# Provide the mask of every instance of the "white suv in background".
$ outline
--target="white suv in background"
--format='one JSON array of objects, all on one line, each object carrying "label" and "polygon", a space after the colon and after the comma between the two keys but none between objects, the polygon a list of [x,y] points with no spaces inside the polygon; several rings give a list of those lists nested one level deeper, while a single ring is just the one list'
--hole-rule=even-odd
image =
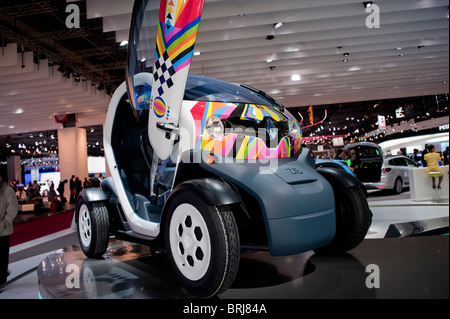
[{"label": "white suv in background", "polygon": [[401,193],[405,187],[409,187],[409,170],[412,168],[419,167],[420,165],[414,162],[407,157],[403,156],[394,156],[385,158],[381,170],[381,178],[379,182],[364,183],[368,189],[381,189],[390,190],[397,194]]}]

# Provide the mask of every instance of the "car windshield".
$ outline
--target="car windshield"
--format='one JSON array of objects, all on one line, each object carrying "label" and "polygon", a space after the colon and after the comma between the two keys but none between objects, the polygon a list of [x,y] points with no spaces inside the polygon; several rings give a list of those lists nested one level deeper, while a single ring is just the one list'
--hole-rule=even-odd
[{"label": "car windshield", "polygon": [[261,105],[270,106],[278,108],[282,107],[279,103],[274,100],[261,91],[250,89],[246,87],[214,79],[194,75],[190,75],[187,82],[184,98],[185,100],[198,101],[217,102],[240,103],[256,104]]}]

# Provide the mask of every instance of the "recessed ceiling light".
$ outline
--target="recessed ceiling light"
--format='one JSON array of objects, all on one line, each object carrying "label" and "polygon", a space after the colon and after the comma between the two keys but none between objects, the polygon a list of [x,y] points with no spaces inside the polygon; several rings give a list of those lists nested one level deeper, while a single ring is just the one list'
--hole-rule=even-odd
[{"label": "recessed ceiling light", "polygon": [[122,47],[126,46],[127,44],[128,46],[128,42],[129,41],[125,40],[121,42],[120,45]]},{"label": "recessed ceiling light", "polygon": [[25,111],[21,108],[18,109],[13,113],[18,114],[23,114],[24,112]]},{"label": "recessed ceiling light", "polygon": [[201,54],[201,52],[197,51],[195,53],[194,51],[194,56],[200,56]]},{"label": "recessed ceiling light", "polygon": [[366,8],[370,8],[373,4],[373,2],[371,1],[367,2],[363,2],[364,7]]},{"label": "recessed ceiling light", "polygon": [[346,63],[350,61],[348,59],[344,59],[343,62]]},{"label": "recessed ceiling light", "polygon": [[275,24],[274,23],[274,28],[277,29],[281,28],[284,24],[283,22],[279,22]]},{"label": "recessed ceiling light", "polygon": [[274,61],[272,59],[268,59],[267,61],[266,59],[266,63],[270,63]]},{"label": "recessed ceiling light", "polygon": [[268,35],[266,38],[266,40],[270,40],[268,41],[275,39],[275,36],[273,35]]},{"label": "recessed ceiling light", "polygon": [[446,84],[447,82],[447,80],[442,81],[443,84]]},{"label": "recessed ceiling light", "polygon": [[344,53],[343,55],[344,57],[348,57],[349,55],[349,53]]},{"label": "recessed ceiling light", "polygon": [[292,74],[291,80],[294,81],[300,81],[301,80],[301,76],[297,74],[293,75]]}]

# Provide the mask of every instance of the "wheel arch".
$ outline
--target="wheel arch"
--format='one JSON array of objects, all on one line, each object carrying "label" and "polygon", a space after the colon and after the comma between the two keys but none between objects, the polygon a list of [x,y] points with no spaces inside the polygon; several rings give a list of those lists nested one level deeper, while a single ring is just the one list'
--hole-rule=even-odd
[{"label": "wheel arch", "polygon": [[240,204],[241,200],[239,196],[228,184],[213,178],[203,178],[201,179],[194,179],[186,181],[178,185],[172,192],[166,202],[163,209],[161,219],[161,227],[164,227],[165,216],[172,202],[180,193],[188,191],[199,194],[209,206],[223,206]]},{"label": "wheel arch", "polygon": [[347,173],[341,169],[332,167],[320,167],[315,170],[320,174],[331,184],[333,188],[338,187],[348,188],[356,186],[361,186],[362,184],[357,178]]},{"label": "wheel arch", "polygon": [[106,202],[108,201],[108,197],[106,193],[101,189],[95,188],[88,188],[90,189],[85,189],[81,191],[77,199],[76,203],[75,216],[75,220],[77,224],[78,222],[78,207],[80,200],[82,200],[87,204],[91,210],[92,208],[92,203],[97,202]]}]

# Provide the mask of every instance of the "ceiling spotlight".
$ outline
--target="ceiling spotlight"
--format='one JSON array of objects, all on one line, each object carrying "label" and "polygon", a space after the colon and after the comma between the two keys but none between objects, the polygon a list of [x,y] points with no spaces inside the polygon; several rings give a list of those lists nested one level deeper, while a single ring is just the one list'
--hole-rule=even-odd
[{"label": "ceiling spotlight", "polygon": [[275,68],[276,70],[276,66],[271,66],[269,67],[271,71],[272,69],[272,72]]},{"label": "ceiling spotlight", "polygon": [[350,61],[348,59],[344,59],[343,62],[346,63]]},{"label": "ceiling spotlight", "polygon": [[266,38],[266,40],[270,40],[268,41],[275,39],[275,36],[273,35],[268,35]]},{"label": "ceiling spotlight", "polygon": [[275,24],[274,23],[274,28],[277,29],[281,28],[284,24],[283,22],[279,22]]},{"label": "ceiling spotlight", "polygon": [[373,2],[371,1],[367,2],[363,2],[364,7],[366,8],[370,8],[373,4]]},{"label": "ceiling spotlight", "polygon": [[424,48],[424,45],[420,45],[419,44],[418,49],[420,49]]},{"label": "ceiling spotlight", "polygon": [[343,55],[344,57],[348,57],[349,55],[349,53],[344,53]]},{"label": "ceiling spotlight", "polygon": [[126,40],[125,40],[120,43],[120,47],[123,47],[128,45],[128,41]]}]

